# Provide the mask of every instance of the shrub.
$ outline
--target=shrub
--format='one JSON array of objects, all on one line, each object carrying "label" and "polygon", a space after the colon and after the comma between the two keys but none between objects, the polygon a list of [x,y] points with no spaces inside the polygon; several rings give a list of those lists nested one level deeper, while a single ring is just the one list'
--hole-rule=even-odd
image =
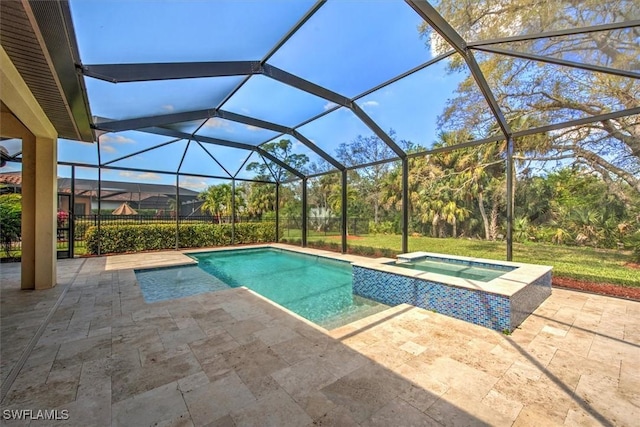
[{"label": "shrub", "polygon": [[381,221],[376,224],[374,221],[369,221],[369,233],[374,234],[382,234],[386,235],[391,234],[396,234],[396,228],[393,222],[389,221]]},{"label": "shrub", "polygon": [[11,252],[12,242],[20,241],[21,235],[21,194],[7,194],[0,196],[0,243],[7,257],[9,257]]},{"label": "shrub", "polygon": [[637,231],[637,232],[633,234],[629,240],[630,240],[630,245],[633,252],[632,253],[632,261],[638,263],[640,263],[640,231]]},{"label": "shrub", "polygon": [[[139,224],[137,225],[105,225],[100,227],[100,235],[96,226],[90,226],[87,230],[85,236],[86,240],[87,252],[91,254],[97,254],[99,239],[101,253],[115,253],[134,252],[175,248],[176,230],[175,224]],[[230,245],[232,241],[232,224],[180,224],[178,229],[179,235],[179,246],[183,248],[189,248]],[[235,243],[257,243],[275,241],[275,223],[238,223],[235,228]]]},{"label": "shrub", "polygon": [[372,247],[367,246],[363,246],[355,245],[354,246],[350,246],[348,252],[353,253],[351,254],[366,256],[370,257],[375,256],[376,249]]},{"label": "shrub", "polygon": [[57,226],[60,227],[64,227],[69,218],[69,214],[68,212],[59,210],[58,212],[57,210]]},{"label": "shrub", "polygon": [[78,220],[74,221],[74,235],[76,240],[80,239],[84,239],[87,230],[92,224],[93,223],[89,221]]}]

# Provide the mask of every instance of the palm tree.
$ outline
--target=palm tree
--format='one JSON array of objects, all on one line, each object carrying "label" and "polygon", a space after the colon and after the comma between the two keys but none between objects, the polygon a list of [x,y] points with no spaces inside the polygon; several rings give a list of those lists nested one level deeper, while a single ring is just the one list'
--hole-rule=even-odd
[{"label": "palm tree", "polygon": [[172,216],[179,215],[178,202],[176,198],[169,198],[168,201],[168,206],[172,214]]},{"label": "palm tree", "polygon": [[218,223],[222,223],[222,218],[231,208],[231,186],[228,184],[221,184],[219,185],[214,185],[210,186],[198,195],[199,199],[203,200],[203,203],[201,207],[202,211],[208,212],[217,219]]}]

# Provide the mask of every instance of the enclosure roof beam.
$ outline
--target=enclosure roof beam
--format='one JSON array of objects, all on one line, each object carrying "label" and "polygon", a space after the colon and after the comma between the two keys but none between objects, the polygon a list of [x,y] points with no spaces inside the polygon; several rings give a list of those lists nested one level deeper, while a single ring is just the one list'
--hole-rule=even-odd
[{"label": "enclosure roof beam", "polygon": [[267,62],[298,30],[302,28],[305,23],[326,3],[326,0],[318,0],[311,7],[287,32],[271,49],[264,57],[261,62],[263,64]]},{"label": "enclosure roof beam", "polygon": [[140,129],[145,132],[177,138],[188,139],[194,139],[197,141],[218,145],[258,152],[262,156],[267,158],[278,165],[300,178],[305,176],[300,172],[283,162],[261,148],[247,144],[203,136],[196,136],[194,137],[190,134],[170,129],[158,127],[151,128]]},{"label": "enclosure roof beam", "polygon": [[[345,169],[343,165],[294,129],[284,126],[235,113],[223,110],[206,109],[188,112],[178,113],[122,120],[111,120],[101,117],[94,117],[95,129],[107,132],[117,132],[147,128],[202,119],[207,119],[216,117],[256,127],[294,136],[310,149],[339,170]],[[196,134],[192,134],[191,137],[200,137]]]},{"label": "enclosure roof beam", "polygon": [[290,129],[288,127],[277,124],[270,122],[239,114],[231,112],[224,110],[218,110],[214,112],[214,117],[218,117],[223,119],[232,121],[250,126],[269,130],[281,133],[288,133]]},{"label": "enclosure roof beam", "polygon": [[389,146],[399,158],[405,158],[406,154],[391,138],[388,134],[381,129],[376,122],[372,119],[354,102],[351,105],[351,109],[356,116],[368,127],[374,132],[374,134]]},{"label": "enclosure roof beam", "polygon": [[94,116],[94,124],[92,128],[106,132],[119,132],[172,124],[173,123],[187,122],[202,119],[207,119],[216,115],[215,110],[209,109],[200,110],[162,115],[142,117],[130,119],[118,120],[112,120],[102,117]]},{"label": "enclosure roof beam", "polygon": [[233,177],[233,175],[217,160],[215,156],[213,156],[205,146],[199,141],[194,139],[194,142],[198,144],[207,154],[221,169],[225,171],[229,177]]},{"label": "enclosure roof beam", "polygon": [[[398,155],[402,157],[406,155],[381,128],[348,98],[335,92],[273,66],[256,61],[229,62],[167,63],[161,64],[126,64],[92,65],[83,66],[82,70],[85,75],[116,83],[165,79],[178,79],[200,77],[213,77],[229,75],[262,74],[277,81],[352,110],[364,123]],[[251,120],[257,126],[293,135],[292,129],[228,112],[219,112],[219,110],[198,110],[191,112],[170,114],[110,122],[103,121],[95,125],[96,129],[112,132],[160,126],[180,122],[209,118],[213,116],[230,119],[235,116],[236,121],[246,123]],[[341,170],[342,165],[310,141],[304,137],[300,140],[310,149],[337,168]]]},{"label": "enclosure roof beam", "polygon": [[459,34],[437,11],[427,0],[405,0],[408,4],[411,7],[457,51],[462,54],[463,54],[467,47],[466,41]]},{"label": "enclosure roof beam", "polygon": [[495,44],[523,41],[536,40],[544,38],[562,37],[566,36],[584,34],[595,32],[609,31],[636,27],[640,26],[640,20],[633,20],[631,21],[619,22],[592,26],[572,28],[531,34],[527,34],[490,39],[466,42],[468,47],[474,47]]},{"label": "enclosure roof beam", "polygon": [[273,123],[234,113],[222,110],[218,110],[215,115],[221,118],[255,127],[271,130],[283,134],[288,134],[296,138],[314,152],[338,169],[342,170],[345,167],[323,150],[318,147],[313,143],[294,129]]},{"label": "enclosure roof beam", "polygon": [[389,85],[390,85],[402,79],[426,68],[433,64],[440,62],[440,61],[449,57],[455,53],[455,50],[449,50],[449,51],[439,55],[415,67],[414,68],[392,78],[370,89],[365,91],[353,98],[353,100],[358,100]]},{"label": "enclosure roof beam", "polygon": [[214,138],[203,136],[192,136],[191,134],[171,129],[160,127],[151,127],[140,129],[140,131],[160,135],[183,139],[194,139],[198,141],[205,142],[212,144],[242,149],[250,151],[255,151],[255,147],[248,144]]},{"label": "enclosure roof beam", "polygon": [[108,132],[120,132],[128,130],[134,130],[151,127],[168,125],[176,123],[208,119],[216,117],[245,124],[256,127],[272,130],[283,133],[287,133],[290,128],[272,123],[222,110],[207,109],[185,112],[120,120],[111,120],[101,117],[94,117],[94,128],[100,130]]},{"label": "enclosure roof beam", "polygon": [[637,79],[640,79],[640,73],[625,70],[582,63],[552,57],[514,51],[498,48],[486,46],[481,46],[474,49],[507,56],[546,63],[597,72]]},{"label": "enclosure roof beam", "polygon": [[350,99],[333,91],[275,67],[265,63],[261,70],[264,75],[275,80],[316,96],[332,102],[339,105],[349,107]]},{"label": "enclosure roof beam", "polygon": [[259,153],[262,156],[270,160],[275,163],[282,168],[283,168],[296,176],[301,179],[306,176],[300,172],[284,162],[274,156],[270,153],[260,147],[255,147],[255,151]]},{"label": "enclosure roof beam", "polygon": [[409,158],[421,157],[434,154],[441,153],[449,152],[465,148],[467,148],[506,140],[502,134],[478,140],[474,140],[450,146],[446,146],[440,147],[434,149],[424,150],[408,154]]},{"label": "enclosure roof beam", "polygon": [[476,83],[481,91],[502,131],[506,138],[511,137],[512,131],[503,114],[475,58],[464,40],[460,35],[437,11],[427,0],[405,0],[424,20],[448,42],[465,60]]},{"label": "enclosure roof beam", "polygon": [[345,169],[345,166],[330,155],[326,152],[320,148],[307,138],[296,130],[292,128],[289,133],[296,138],[306,146],[317,154],[322,158],[333,166],[337,169],[341,171]]},{"label": "enclosure roof beam", "polygon": [[256,61],[237,61],[235,62],[200,62],[166,63],[109,64],[86,65],[81,67],[82,73],[87,76],[107,81],[113,83],[118,83],[208,77],[235,76],[261,74],[280,82],[343,106],[348,106],[350,100],[346,97],[321,86],[313,83],[273,66]]},{"label": "enclosure roof beam", "polygon": [[580,126],[592,123],[600,122],[608,120],[612,120],[623,117],[636,115],[640,114],[640,107],[634,107],[636,108],[627,109],[615,112],[592,116],[560,123],[540,127],[514,132],[513,137],[520,137],[573,127],[576,126]]},{"label": "enclosure roof beam", "polygon": [[258,73],[261,65],[259,61],[218,61],[216,62],[192,62],[170,63],[144,63],[122,64],[100,64],[80,66],[81,73],[86,76],[114,83],[136,82],[157,80],[178,79],[250,75]]},{"label": "enclosure roof beam", "polygon": [[[318,11],[321,6],[325,4],[325,0],[318,0],[289,30],[271,49],[262,59],[260,62],[261,66],[272,57],[295,33]],[[222,108],[228,101],[240,88],[246,84],[250,77],[251,76],[246,76],[243,80],[218,103],[217,108]]]},{"label": "enclosure roof beam", "polygon": [[[180,140],[181,139],[172,139],[172,140],[140,150],[135,152],[109,161],[104,163],[100,163],[101,166],[106,166],[113,163],[144,153],[152,150],[158,148],[172,144]],[[100,144],[99,140],[97,144]]]},{"label": "enclosure roof beam", "polygon": [[[207,175],[181,172],[176,175],[183,176],[200,177],[216,179],[229,180],[230,178],[229,176]],[[231,178],[237,181],[248,182],[252,182],[268,184],[274,184],[274,181],[269,181],[249,179],[243,178]]]}]

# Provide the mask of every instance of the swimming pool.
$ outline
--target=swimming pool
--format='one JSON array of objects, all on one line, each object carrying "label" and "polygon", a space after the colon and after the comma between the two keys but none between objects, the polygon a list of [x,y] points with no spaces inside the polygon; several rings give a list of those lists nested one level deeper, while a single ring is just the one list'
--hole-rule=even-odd
[{"label": "swimming pool", "polygon": [[[274,248],[260,248],[225,250],[187,254],[198,262],[198,270],[215,279],[211,282],[201,278],[196,280],[206,283],[198,287],[202,292],[215,291],[219,283],[230,288],[246,287],[305,318],[327,329],[335,328],[389,308],[387,305],[353,294],[351,265],[347,262]],[[156,295],[169,295],[174,299],[180,292],[175,282],[175,276],[168,274],[162,284],[155,283],[151,286],[144,286],[137,271],[139,281],[146,300],[152,287]]]}]

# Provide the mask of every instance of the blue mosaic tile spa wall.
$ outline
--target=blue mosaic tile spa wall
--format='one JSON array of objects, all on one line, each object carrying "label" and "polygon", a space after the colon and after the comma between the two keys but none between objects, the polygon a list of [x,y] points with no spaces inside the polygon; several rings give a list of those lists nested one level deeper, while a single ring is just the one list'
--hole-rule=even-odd
[{"label": "blue mosaic tile spa wall", "polygon": [[515,294],[511,296],[511,330],[513,330],[529,316],[545,299],[551,295],[552,272],[548,272],[529,285],[525,287]]},{"label": "blue mosaic tile spa wall", "polygon": [[508,296],[500,295],[474,290],[456,287],[448,285],[357,266],[353,266],[353,293],[389,305],[396,305],[405,303],[430,310],[499,331],[512,330],[546,298],[544,289],[548,288],[548,295],[551,291],[551,277],[549,272],[548,279],[548,286],[544,284],[546,276],[541,277],[537,286],[529,286],[523,290],[533,287],[532,291],[518,292],[516,300],[510,300]]}]

